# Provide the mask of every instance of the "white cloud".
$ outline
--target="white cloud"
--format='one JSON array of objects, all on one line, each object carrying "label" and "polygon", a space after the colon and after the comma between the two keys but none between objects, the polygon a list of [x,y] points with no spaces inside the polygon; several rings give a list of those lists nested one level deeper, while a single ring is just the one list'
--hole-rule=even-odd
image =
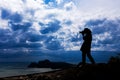
[{"label": "white cloud", "polygon": [[62,0],[56,0],[56,1],[58,5],[64,1]]},{"label": "white cloud", "polygon": [[8,21],[6,20],[1,20],[0,18],[0,28],[5,29],[9,29],[8,25]]},{"label": "white cloud", "polygon": [[[111,0],[89,0],[91,1],[87,0],[75,0],[75,4],[76,2],[78,9],[79,7],[79,10],[86,14],[86,13],[91,14],[93,13],[93,16],[97,14],[98,14],[105,17],[107,16],[108,17],[112,17],[119,16],[120,10],[119,11],[120,0],[115,0],[117,1]],[[101,13],[98,13],[99,12]]]},{"label": "white cloud", "polygon": [[94,35],[94,39],[101,41],[103,41],[107,39],[111,39],[112,37],[111,38],[111,33],[109,32],[104,32],[106,33],[98,34]]},{"label": "white cloud", "polygon": [[[56,19],[60,21],[61,22],[60,25],[62,26],[58,31],[54,33],[48,34],[48,36],[56,36],[58,41],[60,41],[62,46],[67,50],[74,50],[79,49],[79,45],[81,42],[72,43],[71,40],[71,38],[77,35],[78,35],[79,30],[82,30],[84,27],[85,22],[93,19],[108,18],[113,18],[120,17],[120,12],[119,8],[120,2],[119,0],[114,1],[116,0],[70,0],[65,2],[62,7],[52,7],[49,5],[55,5],[52,3],[48,5],[46,4],[44,4],[43,0],[26,0],[26,2],[24,2],[21,0],[0,0],[0,11],[3,7],[3,9],[10,10],[12,13],[17,12],[23,16],[23,22],[24,22],[28,21],[33,23],[33,24],[31,28],[35,30],[38,33],[36,34],[40,34],[40,32],[39,32],[43,27],[39,25],[39,22],[41,22],[45,24],[47,24],[50,22],[51,22]],[[107,32],[104,34],[95,35],[95,37],[97,40],[101,40],[101,41],[106,39],[106,38],[110,36],[111,35]],[[8,28],[8,24],[7,26],[8,21],[6,20],[0,19],[0,28],[4,28],[4,29]],[[71,25],[68,25],[64,24],[65,20],[69,20],[72,22]],[[64,2],[63,0],[56,0],[56,1],[58,5]],[[52,17],[49,17],[49,15],[52,15]],[[100,48],[94,48],[97,49],[102,49]],[[80,37],[82,36],[77,36]],[[77,43],[78,45],[76,45]]]},{"label": "white cloud", "polygon": [[22,12],[24,8],[23,9],[24,2],[23,4],[22,0],[8,0],[10,1],[6,0],[0,0],[0,8],[4,8],[12,11],[14,12],[18,11],[16,12]]}]

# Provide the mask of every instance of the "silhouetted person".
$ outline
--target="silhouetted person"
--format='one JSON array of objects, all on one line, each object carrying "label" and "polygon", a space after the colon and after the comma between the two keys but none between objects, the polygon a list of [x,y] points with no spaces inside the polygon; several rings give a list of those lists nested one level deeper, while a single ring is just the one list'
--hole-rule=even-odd
[{"label": "silhouetted person", "polygon": [[86,55],[88,57],[92,64],[95,64],[95,62],[92,56],[91,55],[91,47],[92,37],[92,33],[90,29],[86,28],[82,31],[78,33],[81,33],[82,34],[84,42],[83,43],[80,49],[82,52],[82,63],[79,63],[78,66],[82,64],[83,66],[86,62]]}]

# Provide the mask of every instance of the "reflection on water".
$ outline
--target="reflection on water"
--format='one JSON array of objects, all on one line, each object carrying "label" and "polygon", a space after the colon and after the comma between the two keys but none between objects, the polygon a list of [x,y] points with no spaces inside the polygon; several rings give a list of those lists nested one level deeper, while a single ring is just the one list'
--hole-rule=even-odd
[{"label": "reflection on water", "polygon": [[9,63],[5,62],[6,63],[0,63],[0,77],[4,77],[13,76],[21,75],[35,73],[39,73],[44,72],[53,71],[53,69],[49,68],[27,68],[28,63],[24,63],[23,61],[23,63],[19,63],[13,62]]}]

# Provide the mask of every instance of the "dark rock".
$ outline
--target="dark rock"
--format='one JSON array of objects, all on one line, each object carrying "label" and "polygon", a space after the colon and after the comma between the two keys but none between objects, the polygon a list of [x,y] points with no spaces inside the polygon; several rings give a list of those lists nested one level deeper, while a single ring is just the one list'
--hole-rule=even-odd
[{"label": "dark rock", "polygon": [[69,63],[63,62],[52,62],[48,60],[45,60],[41,61],[37,62],[39,63],[33,62],[29,65],[27,66],[30,68],[36,68],[34,67],[39,68],[47,68],[58,69],[62,69],[69,68],[75,66],[75,65]]},{"label": "dark rock", "polygon": [[31,62],[30,65],[27,66],[30,67],[34,68],[38,67],[38,63],[34,62]]}]

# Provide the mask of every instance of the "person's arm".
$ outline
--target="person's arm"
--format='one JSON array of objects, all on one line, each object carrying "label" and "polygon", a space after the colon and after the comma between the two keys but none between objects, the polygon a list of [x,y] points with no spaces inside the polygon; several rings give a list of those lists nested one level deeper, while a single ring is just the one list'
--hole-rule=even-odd
[{"label": "person's arm", "polygon": [[85,39],[85,35],[84,31],[80,31],[79,33],[81,33],[83,38],[84,41]]}]

